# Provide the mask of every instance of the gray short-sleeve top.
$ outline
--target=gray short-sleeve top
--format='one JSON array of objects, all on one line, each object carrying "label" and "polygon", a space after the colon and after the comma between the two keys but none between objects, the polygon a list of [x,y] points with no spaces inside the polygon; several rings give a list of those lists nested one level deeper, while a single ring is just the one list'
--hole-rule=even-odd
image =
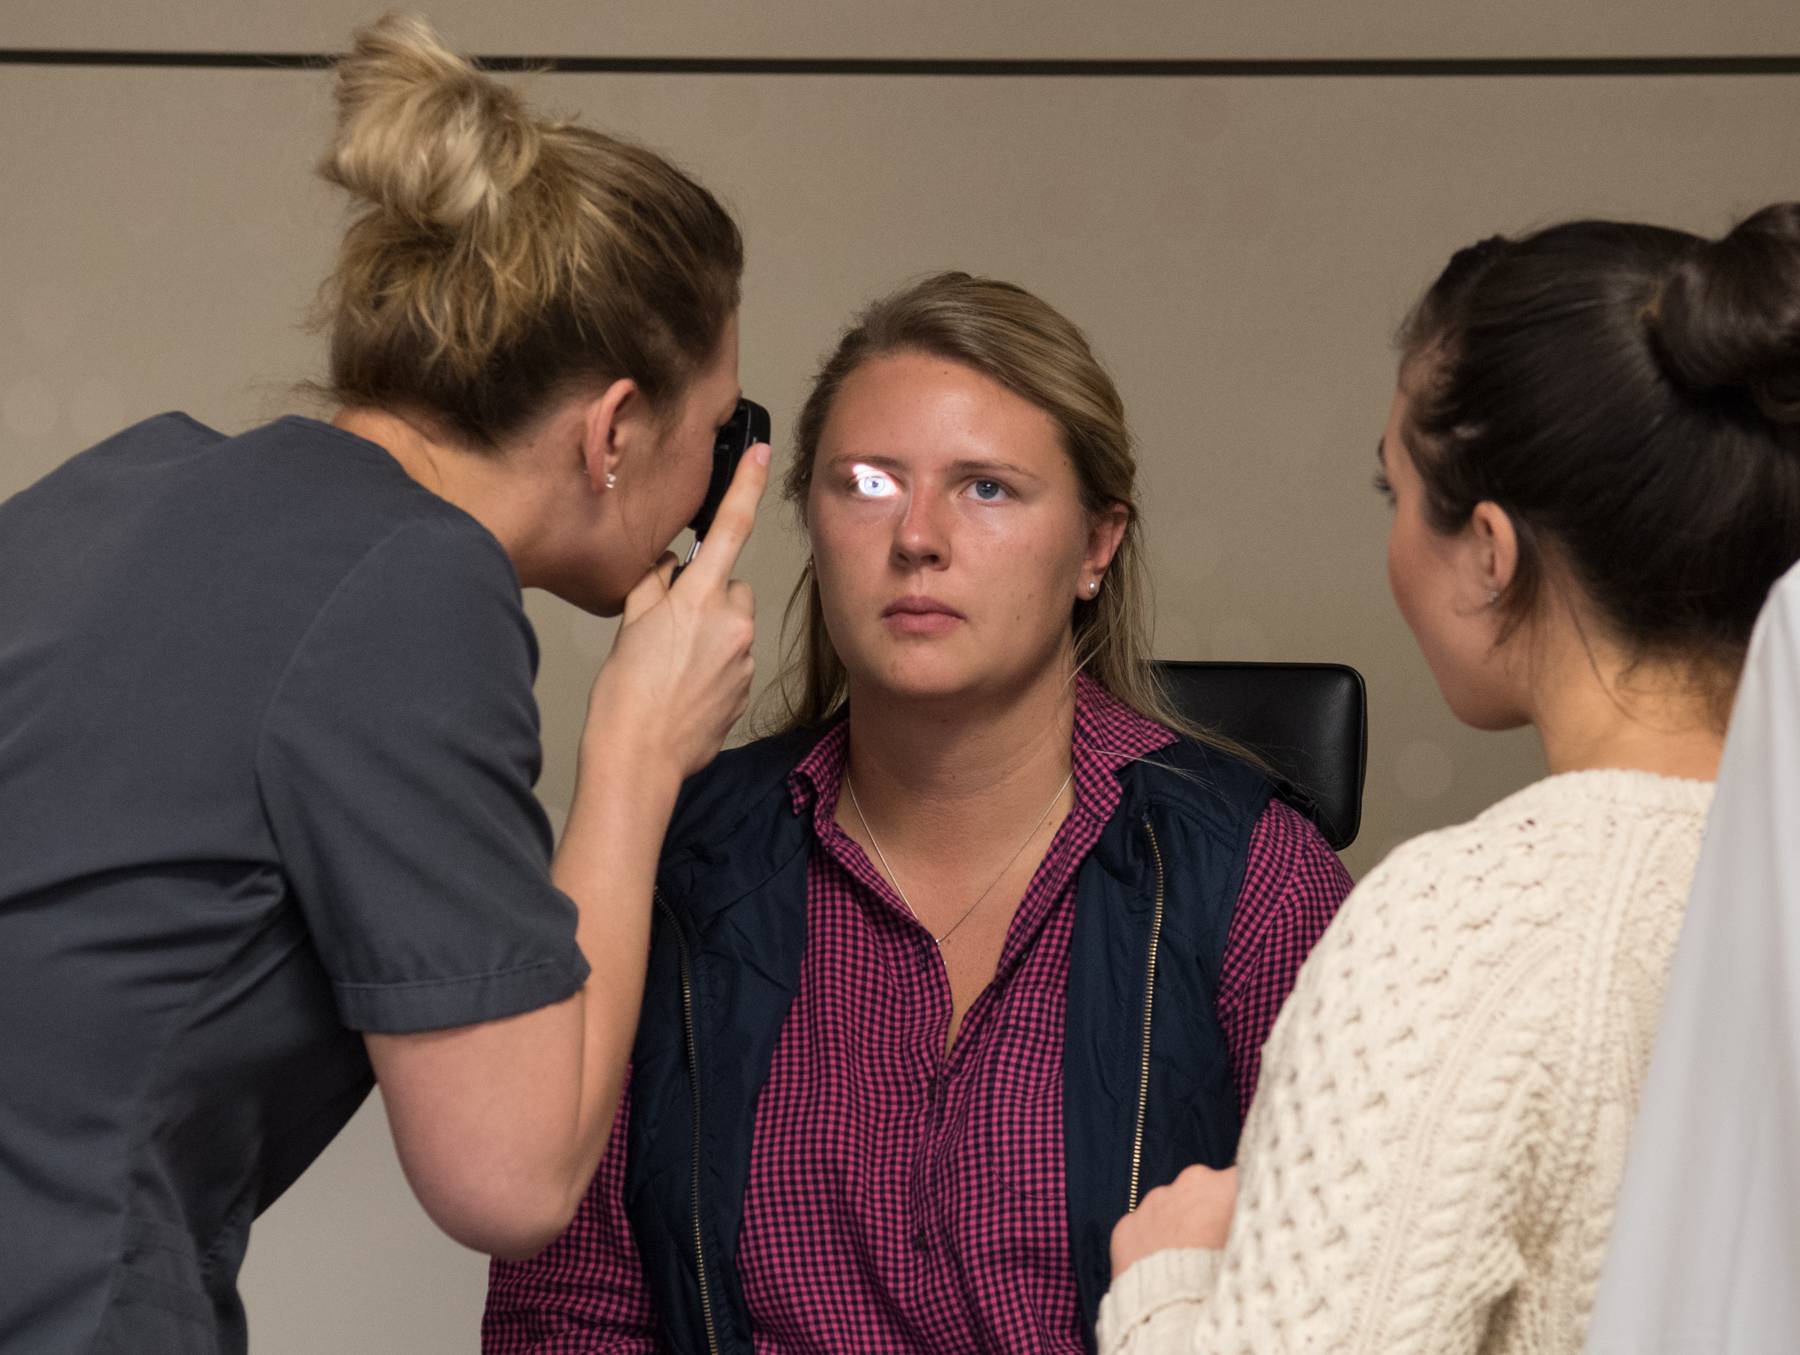
[{"label": "gray short-sleeve top", "polygon": [[231,438],[174,413],[126,429],[0,505],[0,1349],[209,1353],[244,1348],[235,1280],[251,1221],[314,1159],[372,1086],[360,1032],[410,1032],[492,1020],[564,999],[586,979],[571,903],[549,882],[550,828],[531,790],[539,769],[534,641],[509,559],[481,524],[415,483],[382,448],[322,423],[292,417]]}]

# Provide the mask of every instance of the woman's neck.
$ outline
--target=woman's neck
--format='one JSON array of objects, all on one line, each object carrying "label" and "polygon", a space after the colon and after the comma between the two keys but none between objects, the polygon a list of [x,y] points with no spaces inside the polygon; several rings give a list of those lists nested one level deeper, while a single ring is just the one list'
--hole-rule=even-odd
[{"label": "woman's neck", "polygon": [[332,425],[382,447],[414,481],[473,517],[497,538],[522,576],[526,570],[520,556],[521,544],[530,537],[527,513],[515,482],[519,478],[502,459],[466,450],[432,436],[420,423],[390,411],[367,407],[345,407],[332,418]]},{"label": "woman's neck", "polygon": [[1606,769],[1633,770],[1697,780],[1715,780],[1724,739],[1715,691],[1698,680],[1690,665],[1636,662],[1585,652],[1563,665],[1558,680],[1543,683],[1532,717],[1540,736],[1548,768],[1552,773]]},{"label": "woman's neck", "polygon": [[1026,691],[991,700],[909,702],[853,682],[850,690],[849,749],[846,771],[865,815],[879,826],[881,839],[905,850],[910,843],[974,831],[1003,833],[1042,814],[1046,802],[1070,776],[1076,686],[1061,664],[1030,682]]}]

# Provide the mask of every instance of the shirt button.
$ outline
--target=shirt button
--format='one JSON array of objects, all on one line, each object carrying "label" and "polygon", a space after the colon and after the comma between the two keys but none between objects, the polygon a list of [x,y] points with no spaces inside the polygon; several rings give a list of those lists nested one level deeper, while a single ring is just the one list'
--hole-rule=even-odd
[{"label": "shirt button", "polygon": [[915,1252],[924,1253],[930,1250],[930,1240],[925,1230],[921,1228],[914,1233],[912,1240],[912,1245]]},{"label": "shirt button", "polygon": [[935,1103],[935,1096],[937,1088],[937,1077],[934,1075],[928,1075],[926,1082],[926,1100],[928,1105]]}]

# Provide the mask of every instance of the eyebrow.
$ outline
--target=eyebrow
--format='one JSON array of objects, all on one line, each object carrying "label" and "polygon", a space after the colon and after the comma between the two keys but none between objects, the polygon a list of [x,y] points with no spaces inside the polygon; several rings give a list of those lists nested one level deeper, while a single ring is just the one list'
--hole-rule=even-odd
[{"label": "eyebrow", "polygon": [[829,457],[826,463],[831,468],[849,468],[859,465],[866,465],[885,470],[894,470],[903,469],[900,461],[895,458],[882,456],[851,453],[844,453]]},{"label": "eyebrow", "polygon": [[[946,467],[952,477],[998,472],[1034,481],[1042,481],[1042,476],[1018,464],[1000,460],[982,459],[959,459]],[[835,468],[861,464],[884,470],[903,471],[908,467],[902,459],[890,456],[852,453],[843,453],[830,457],[826,465]]]},{"label": "eyebrow", "polygon": [[952,463],[950,468],[953,474],[970,475],[986,472],[999,472],[1022,478],[1038,481],[1042,479],[1040,475],[1014,463],[998,460],[963,459]]}]

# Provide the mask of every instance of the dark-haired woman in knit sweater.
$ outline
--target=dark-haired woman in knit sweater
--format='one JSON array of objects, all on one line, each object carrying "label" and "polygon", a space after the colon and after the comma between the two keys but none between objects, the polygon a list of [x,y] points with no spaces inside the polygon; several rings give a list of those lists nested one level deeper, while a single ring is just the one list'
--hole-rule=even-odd
[{"label": "dark-haired woman in knit sweater", "polygon": [[1763,209],[1716,242],[1649,226],[1584,221],[1460,251],[1418,306],[1404,332],[1398,391],[1380,447],[1381,487],[1395,505],[1388,560],[1393,593],[1452,711],[1478,729],[1536,727],[1551,774],[1467,822],[1405,843],[1358,886],[1309,960],[1265,1048],[1263,1082],[1233,1176],[1196,1166],[1118,1225],[1101,1337],[1107,1354],[1573,1355],[1583,1344],[1671,954],[1685,907],[1744,650],[1768,590],[1800,556],[1800,204]]}]

